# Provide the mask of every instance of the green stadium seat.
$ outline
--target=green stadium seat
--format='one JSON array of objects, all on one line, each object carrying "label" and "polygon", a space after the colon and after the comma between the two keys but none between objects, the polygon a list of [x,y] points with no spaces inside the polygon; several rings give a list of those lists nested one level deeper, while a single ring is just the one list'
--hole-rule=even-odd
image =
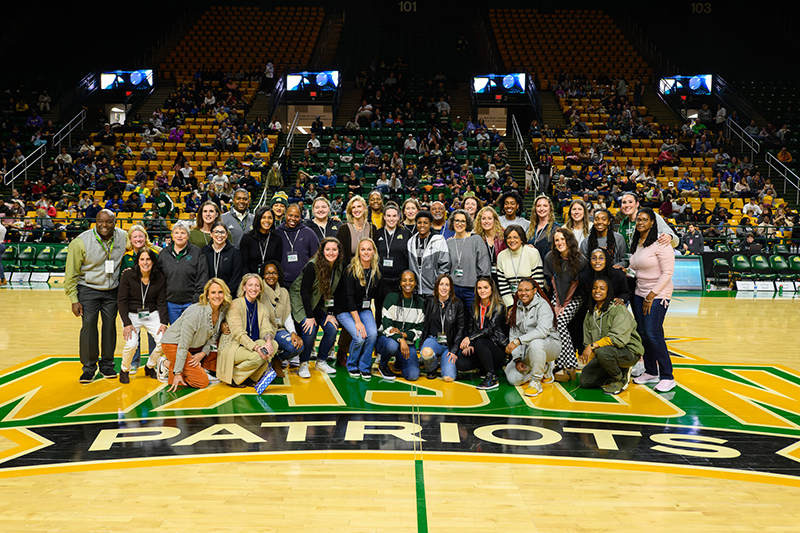
[{"label": "green stadium seat", "polygon": [[716,244],[714,248],[715,253],[716,252],[729,252],[731,251],[727,245],[725,244]]},{"label": "green stadium seat", "polygon": [[18,261],[19,249],[17,245],[13,244],[8,244],[3,254],[2,258],[2,262],[4,269],[12,268],[18,265]]},{"label": "green stadium seat", "polygon": [[777,278],[776,274],[772,273],[769,262],[765,256],[758,254],[753,256],[752,255],[750,262],[753,273],[757,280],[773,280]]},{"label": "green stadium seat", "polygon": [[40,249],[36,256],[34,263],[34,267],[35,266],[49,267],[51,264],[56,254],[56,248],[51,246],[47,246]]},{"label": "green stadium seat", "polygon": [[715,281],[719,281],[721,273],[730,273],[731,270],[729,262],[723,258],[716,258],[713,262],[712,270],[715,280]]},{"label": "green stadium seat", "polygon": [[36,258],[36,249],[31,246],[26,246],[19,251],[18,258],[18,262],[19,270],[30,270],[34,263]]},{"label": "green stadium seat", "polygon": [[58,250],[49,268],[50,272],[60,272],[64,271],[67,259],[68,251],[68,247],[64,246]]},{"label": "green stadium seat", "polygon": [[795,280],[800,280],[800,256],[794,256],[789,257],[788,261],[789,267],[792,273]]},{"label": "green stadium seat", "polygon": [[784,256],[789,255],[789,250],[787,246],[783,244],[776,244],[773,248],[773,254],[777,254],[784,255]]},{"label": "green stadium seat", "polygon": [[747,256],[741,254],[737,254],[732,257],[732,263],[731,268],[735,275],[739,279],[752,279],[756,276],[752,273],[752,269],[750,261]]},{"label": "green stadium seat", "polygon": [[778,279],[788,279],[791,275],[791,270],[789,264],[783,256],[775,254],[769,257],[769,262],[773,275],[774,273]]}]

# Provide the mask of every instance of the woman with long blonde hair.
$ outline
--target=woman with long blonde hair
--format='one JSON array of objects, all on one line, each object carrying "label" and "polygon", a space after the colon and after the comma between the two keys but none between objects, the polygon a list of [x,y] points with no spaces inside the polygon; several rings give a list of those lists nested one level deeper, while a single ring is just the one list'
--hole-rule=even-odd
[{"label": "woman with long blonde hair", "polygon": [[337,320],[352,338],[347,359],[347,369],[351,377],[367,380],[371,379],[372,354],[377,340],[377,327],[371,307],[372,301],[377,296],[380,273],[378,265],[378,256],[375,244],[370,238],[362,238],[358,243],[357,254],[353,257],[345,275],[342,295],[337,306]]},{"label": "woman with long blonde hair", "polygon": [[543,259],[550,250],[553,234],[558,225],[555,218],[555,210],[551,199],[545,195],[540,195],[534,201],[534,208],[531,223],[527,231],[528,244],[532,244],[539,252],[540,255]]},{"label": "woman with long blonde hair", "polygon": [[506,247],[504,236],[504,231],[501,224],[496,210],[490,206],[486,206],[479,210],[477,214],[475,228],[475,233],[482,238],[488,249],[490,258],[492,275],[496,278],[496,273],[497,257]]}]

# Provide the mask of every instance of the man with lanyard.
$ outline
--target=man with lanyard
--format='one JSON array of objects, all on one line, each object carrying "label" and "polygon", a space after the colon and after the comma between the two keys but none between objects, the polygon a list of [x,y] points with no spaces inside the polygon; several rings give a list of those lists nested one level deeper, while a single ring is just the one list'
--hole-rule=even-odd
[{"label": "man with lanyard", "polygon": [[221,219],[228,229],[233,245],[239,248],[243,234],[252,230],[254,216],[249,210],[250,197],[246,189],[239,188],[234,192],[232,209],[222,215]]},{"label": "man with lanyard", "polygon": [[415,220],[418,233],[412,236],[408,241],[409,265],[411,270],[417,277],[419,281],[418,288],[418,293],[424,296],[433,294],[435,280],[441,274],[450,272],[450,260],[449,251],[444,237],[430,233],[433,216],[430,211],[424,210],[417,213]]},{"label": "man with lanyard", "polygon": [[[118,310],[117,296],[122,259],[125,253],[127,234],[124,230],[117,228],[115,215],[109,210],[103,210],[96,216],[96,228],[84,231],[69,244],[66,268],[65,291],[70,300],[73,314],[77,317],[82,317],[79,345],[80,360],[83,366],[80,383],[92,383],[97,372],[98,355],[100,372],[104,378],[113,379],[117,377],[114,367],[114,352],[117,338],[116,319]],[[98,346],[98,317],[102,313],[102,354]]]},{"label": "man with lanyard", "polygon": [[[619,229],[619,233],[624,237],[626,244],[626,249],[630,250],[632,238],[636,230],[635,226],[639,208],[639,200],[637,195],[632,192],[626,192],[620,198],[620,211],[622,218]],[[664,245],[670,243],[674,249],[678,246],[679,240],[677,236],[660,215],[656,213],[656,219],[658,235],[658,243]]]}]

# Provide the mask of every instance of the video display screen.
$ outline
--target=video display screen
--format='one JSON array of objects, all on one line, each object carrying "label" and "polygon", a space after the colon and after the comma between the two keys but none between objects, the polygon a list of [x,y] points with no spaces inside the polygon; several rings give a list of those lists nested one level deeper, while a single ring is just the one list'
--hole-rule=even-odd
[{"label": "video display screen", "polygon": [[317,91],[324,92],[337,90],[339,83],[339,71],[323,71],[321,72],[305,72],[290,74],[286,76],[286,91]]},{"label": "video display screen", "polygon": [[131,71],[122,70],[102,72],[100,76],[101,86],[101,90],[124,89],[133,89],[141,86],[148,87],[153,87],[153,69],[143,69]]},{"label": "video display screen", "polygon": [[665,77],[661,79],[659,83],[659,91],[665,95],[711,95],[713,84],[713,75],[708,75],[682,76]]},{"label": "video display screen", "polygon": [[519,73],[513,73],[509,74],[489,74],[473,78],[473,88],[476,94],[521,94],[525,93],[526,81],[525,74]]}]

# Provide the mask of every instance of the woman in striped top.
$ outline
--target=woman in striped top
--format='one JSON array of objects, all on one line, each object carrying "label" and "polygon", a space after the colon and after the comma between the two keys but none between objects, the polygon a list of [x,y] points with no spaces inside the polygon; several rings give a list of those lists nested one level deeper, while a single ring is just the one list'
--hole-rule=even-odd
[{"label": "woman in striped top", "polygon": [[517,289],[518,284],[524,279],[533,278],[540,286],[544,286],[544,277],[542,260],[537,248],[530,246],[525,246],[525,231],[521,226],[511,225],[504,231],[504,237],[507,248],[498,255],[497,262],[498,286],[501,298],[508,309],[513,303],[513,296]]},{"label": "woman in striped top", "polygon": [[424,302],[421,296],[415,294],[417,283],[415,274],[411,270],[406,270],[400,276],[400,287],[401,291],[389,294],[383,302],[382,322],[381,327],[382,333],[377,342],[376,350],[379,355],[379,370],[381,377],[391,380],[395,380],[395,373],[387,367],[389,360],[394,357],[394,372],[402,372],[403,377],[407,380],[414,381],[418,379],[420,374],[420,367],[416,347],[417,339],[421,336],[424,323]]}]

